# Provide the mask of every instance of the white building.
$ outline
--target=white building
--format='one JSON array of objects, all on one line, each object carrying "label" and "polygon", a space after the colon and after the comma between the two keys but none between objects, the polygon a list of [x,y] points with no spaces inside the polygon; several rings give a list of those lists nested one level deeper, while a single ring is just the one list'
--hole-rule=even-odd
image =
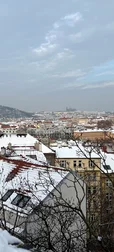
[{"label": "white building", "polygon": [[[9,158],[2,156],[4,157],[0,157],[0,185],[1,199],[0,203],[1,207],[1,215],[0,217],[3,225],[10,229],[15,228],[15,232],[37,239],[39,233],[41,229],[41,215],[44,210],[47,211],[48,207],[52,210],[56,208],[59,209],[59,212],[55,214],[54,220],[49,213],[49,221],[50,225],[54,223],[53,231],[51,234],[51,238],[57,232],[61,235],[60,231],[60,227],[57,221],[58,214],[62,214],[62,209],[67,209],[62,216],[64,216],[61,220],[65,218],[65,213],[67,213],[67,218],[69,217],[71,224],[67,231],[67,237],[69,230],[73,236],[74,242],[76,239],[81,241],[79,246],[82,246],[82,241],[86,242],[85,241],[85,226],[83,220],[83,216],[86,217],[86,196],[85,183],[74,173],[69,173],[62,169],[54,167],[49,167],[45,162],[45,158],[42,157],[41,161],[30,159],[32,158],[18,156]],[[71,215],[69,211],[74,208]],[[80,213],[81,218],[78,213]],[[58,245],[61,247],[61,244]]]}]

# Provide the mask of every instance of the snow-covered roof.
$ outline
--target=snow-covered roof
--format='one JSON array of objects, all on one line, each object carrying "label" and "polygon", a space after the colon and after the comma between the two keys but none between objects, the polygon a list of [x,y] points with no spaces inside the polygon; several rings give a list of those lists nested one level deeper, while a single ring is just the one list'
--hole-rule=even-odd
[{"label": "snow-covered roof", "polygon": [[111,173],[114,172],[114,154],[112,154],[101,152],[102,159],[101,160],[101,167],[102,171],[106,173],[107,171],[107,173]]},{"label": "snow-covered roof", "polygon": [[[36,158],[37,160],[41,162],[46,162],[44,163],[48,162],[46,160],[45,154],[44,156],[43,152],[38,151],[31,147],[32,148],[28,147],[24,148],[26,147],[17,147],[19,148],[14,148],[14,152],[12,153],[12,157],[16,157],[17,155],[18,159],[20,155],[25,157],[26,156],[29,160],[29,157],[33,157],[32,156]],[[34,161],[35,160],[31,161],[34,162]]]},{"label": "snow-covered roof", "polygon": [[[108,130],[104,129],[99,129],[95,128],[93,129],[78,129],[73,132],[76,133],[80,133],[81,134],[82,133],[89,132],[93,133],[98,132],[109,132],[109,128]],[[110,129],[110,131],[111,131],[111,130]]]},{"label": "snow-covered roof", "polygon": [[56,146],[58,147],[52,147],[52,148],[56,153],[56,157],[59,158],[74,158],[72,159],[79,158],[99,158],[99,155],[93,151],[90,154],[90,150],[92,149],[88,148],[85,148],[81,145],[79,143],[78,147],[77,145],[73,146],[70,145],[66,147]]},{"label": "snow-covered roof", "polygon": [[85,147],[81,144],[78,144],[78,145],[66,147],[52,147],[52,148],[56,153],[56,157],[62,159],[73,159],[82,158],[80,159],[87,158],[95,158],[100,159],[101,165],[101,171],[107,173],[107,172],[110,173],[114,172],[114,154],[112,153],[113,154],[106,153],[99,149],[92,147],[92,151],[91,152],[91,147]]},{"label": "snow-covered roof", "polygon": [[[10,142],[11,144],[11,145],[16,147],[16,146],[20,147],[18,146],[23,147],[21,146],[26,147],[28,147],[26,146],[33,147],[37,141],[38,142],[39,142],[36,138],[28,134],[24,135],[20,135],[12,134],[10,135],[4,135],[1,137],[0,138],[0,148],[3,147],[7,147]],[[43,144],[41,142],[40,145],[41,143],[41,148],[43,153],[53,153],[53,151],[49,148]]]},{"label": "snow-covered roof", "polygon": [[[31,198],[31,202],[38,205],[38,202],[41,202],[67,174],[68,172],[65,171],[61,169],[53,167],[48,167],[48,165],[47,164],[43,164],[39,161],[24,157],[16,158],[16,157],[12,159],[10,158],[0,157],[0,188],[1,198],[8,190],[12,189],[14,190],[12,194],[3,204],[7,207],[5,208],[9,207],[16,211],[17,207],[14,204],[12,208],[12,202],[15,197],[16,197],[17,193],[21,193]],[[24,209],[20,208],[20,212],[27,213],[32,210],[31,209],[31,204],[28,204]]]},{"label": "snow-covered roof", "polygon": [[0,229],[0,252],[26,252],[29,250],[26,250],[19,248],[15,246],[12,245],[14,244],[23,244],[20,239],[17,238],[13,236],[6,230],[4,230]]},{"label": "snow-covered roof", "polygon": [[42,152],[45,154],[50,153],[54,153],[54,151],[53,150],[49,148],[45,145],[42,143]]}]

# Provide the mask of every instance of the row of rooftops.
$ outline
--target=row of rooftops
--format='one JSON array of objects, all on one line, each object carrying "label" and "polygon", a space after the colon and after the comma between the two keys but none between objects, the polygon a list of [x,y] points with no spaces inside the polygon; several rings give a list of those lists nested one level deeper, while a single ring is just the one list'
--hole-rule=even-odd
[{"label": "row of rooftops", "polygon": [[[57,158],[65,159],[70,158],[74,159],[79,158],[79,159],[86,158],[101,159],[98,152],[88,147],[85,148],[81,143],[76,144],[76,143],[72,141],[68,142],[68,146],[54,146],[50,148],[39,142],[33,137],[28,134],[25,136],[20,136],[12,135],[7,137],[3,136],[0,140],[0,148],[5,151],[11,151],[10,155],[6,156],[4,154],[0,156],[0,182],[1,180],[0,187],[1,197],[9,190],[13,188],[13,192],[10,199],[9,197],[5,202],[6,206],[12,207],[12,201],[14,204],[14,208],[16,208],[15,202],[18,201],[13,201],[17,196],[23,193],[27,197],[29,197],[32,202],[35,203],[35,199],[36,195],[39,201],[44,199],[47,195],[54,187],[50,184],[50,178],[51,178],[55,187],[69,172],[63,168],[57,167],[53,167],[48,164],[44,154],[47,153],[56,153]],[[101,150],[102,160],[105,160],[105,164],[110,166],[112,168],[107,172],[114,172],[114,155],[105,153]],[[35,196],[31,198],[33,191]],[[39,147],[39,143],[41,150],[35,147]],[[102,161],[102,169],[104,164]],[[30,204],[28,209],[30,210]],[[34,160],[34,155],[36,157]],[[107,170],[103,170],[105,172]]]},{"label": "row of rooftops", "polygon": [[[68,171],[66,171],[62,168],[58,167],[53,167],[48,164],[46,158],[44,154],[47,153],[51,153],[55,152],[43,144],[39,142],[33,137],[28,134],[26,136],[22,137],[14,135],[8,136],[9,137],[3,136],[0,140],[0,147],[2,151],[0,158],[0,188],[1,200],[3,200],[5,208],[10,207],[12,211],[17,209],[17,207],[19,208],[21,213],[26,213],[31,210],[33,204],[35,204],[37,198],[37,203],[44,199],[55,186],[67,175]],[[52,182],[53,180],[53,184],[50,183],[50,178]],[[38,148],[40,143],[40,151]],[[6,155],[8,150],[9,155]],[[24,206],[24,201],[26,203]]]},{"label": "row of rooftops", "polygon": [[[14,135],[13,134],[8,136],[4,135],[1,139],[0,137],[0,146],[2,153],[2,154],[9,153],[9,156],[14,156],[14,152],[17,156],[21,155],[26,156],[36,156],[35,160],[39,160],[45,162],[46,162],[46,158],[45,158],[41,155],[48,153],[50,154],[55,153],[57,158],[83,158],[87,157],[88,158],[100,158],[100,156],[96,148],[86,147],[80,142],[81,143],[77,143],[74,141],[70,141],[66,143],[60,142],[60,141],[55,144],[51,145],[51,149],[42,143],[32,136],[28,134],[24,136],[20,136]],[[102,151],[102,156],[106,156],[104,157],[109,159],[107,159],[112,165],[112,161],[114,158],[114,154],[109,153],[111,154],[106,153],[106,148],[100,151]]]}]

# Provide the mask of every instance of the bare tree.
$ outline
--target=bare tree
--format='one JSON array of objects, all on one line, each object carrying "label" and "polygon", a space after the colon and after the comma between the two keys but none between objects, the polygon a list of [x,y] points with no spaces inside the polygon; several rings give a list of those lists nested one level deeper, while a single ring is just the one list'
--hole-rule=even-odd
[{"label": "bare tree", "polygon": [[[20,209],[19,204],[13,208],[13,205],[6,203],[5,196],[1,197],[1,209],[0,213],[1,217],[1,225],[5,228],[12,233],[19,235],[18,230],[22,229],[21,235],[21,239],[23,239],[34,247],[39,251],[67,251],[85,251],[86,247],[86,233],[87,229],[86,224],[86,196],[85,183],[77,176],[75,172],[69,171],[60,170],[55,172],[61,176],[61,181],[57,186],[51,175],[50,168],[39,172],[34,185],[29,184],[29,175],[27,175],[26,181],[18,175],[20,183],[17,187],[13,182],[14,177],[10,178],[12,182],[12,189],[14,194],[19,193],[19,195],[22,195],[23,191],[30,192],[31,196],[31,201],[28,202],[28,207],[29,211],[25,215],[25,211]],[[47,195],[44,200],[40,199],[41,194]],[[33,190],[35,185],[36,192]],[[19,191],[19,187],[21,190]],[[38,190],[39,194],[37,192]]]},{"label": "bare tree", "polygon": [[97,123],[97,128],[100,129],[104,129],[105,130],[113,128],[112,127],[112,120],[99,120]]}]

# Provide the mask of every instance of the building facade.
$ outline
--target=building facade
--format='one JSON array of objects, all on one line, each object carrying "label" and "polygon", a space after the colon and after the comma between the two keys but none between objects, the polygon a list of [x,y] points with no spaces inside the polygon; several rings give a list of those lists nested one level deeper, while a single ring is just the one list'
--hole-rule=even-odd
[{"label": "building facade", "polygon": [[58,164],[62,167],[69,169],[75,170],[80,177],[85,181],[87,188],[87,219],[95,234],[98,235],[98,231],[102,236],[107,236],[107,231],[113,240],[114,238],[114,232],[113,223],[111,223],[113,219],[114,209],[114,199],[113,201],[114,195],[114,154],[105,153],[101,150],[91,151],[91,148],[85,148],[80,144],[76,145],[67,147],[58,146],[52,148],[56,151],[56,164]]}]

